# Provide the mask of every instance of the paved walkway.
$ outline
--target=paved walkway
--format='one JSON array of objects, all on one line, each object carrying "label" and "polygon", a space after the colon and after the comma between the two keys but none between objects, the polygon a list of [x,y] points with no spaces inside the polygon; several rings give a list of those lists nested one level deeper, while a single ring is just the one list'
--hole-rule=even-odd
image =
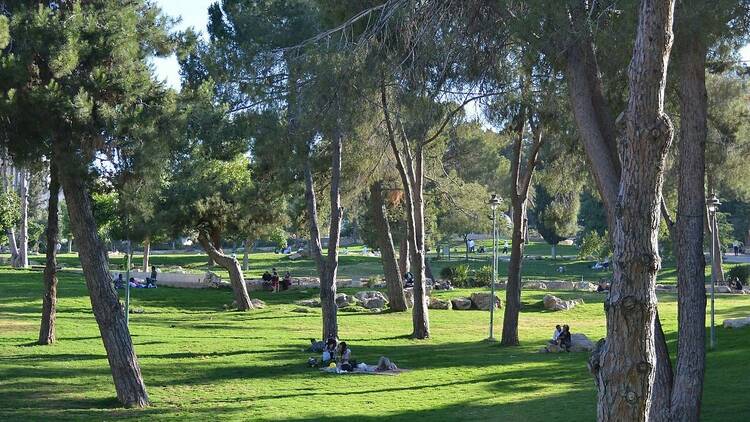
[{"label": "paved walkway", "polygon": [[732,253],[727,253],[724,258],[724,262],[729,263],[750,263],[750,255],[746,254],[739,255],[735,256],[732,251]]}]

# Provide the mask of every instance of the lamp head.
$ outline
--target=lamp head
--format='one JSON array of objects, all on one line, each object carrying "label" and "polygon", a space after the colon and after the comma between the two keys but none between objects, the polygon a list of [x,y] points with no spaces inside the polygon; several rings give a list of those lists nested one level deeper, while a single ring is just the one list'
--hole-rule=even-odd
[{"label": "lamp head", "polygon": [[706,200],[706,204],[709,212],[713,213],[717,211],[718,210],[718,206],[721,204],[718,198],[715,193],[711,193],[711,194]]},{"label": "lamp head", "polygon": [[493,210],[494,210],[500,205],[501,201],[501,199],[496,195],[498,194],[492,194],[490,199],[489,199],[488,203]]}]

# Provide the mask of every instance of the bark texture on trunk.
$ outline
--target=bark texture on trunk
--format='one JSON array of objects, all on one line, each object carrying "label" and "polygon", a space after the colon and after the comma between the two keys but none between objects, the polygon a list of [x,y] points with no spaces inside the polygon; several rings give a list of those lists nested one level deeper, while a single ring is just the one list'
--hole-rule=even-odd
[{"label": "bark texture on trunk", "polygon": [[401,277],[407,272],[410,271],[410,258],[408,237],[405,233],[401,238],[399,249],[399,269]]},{"label": "bark texture on trunk", "polygon": [[655,286],[656,276],[661,266],[657,242],[660,218],[661,192],[665,157],[672,138],[672,125],[663,111],[667,65],[671,48],[674,4],[671,0],[643,0],[640,5],[635,44],[629,71],[629,95],[625,121],[624,139],[619,144],[621,163],[620,187],[615,215],[614,246],[614,275],[607,308],[607,339],[601,351],[599,366],[595,372],[599,395],[598,416],[599,421],[645,421],[649,420],[656,365],[655,332],[656,301]]},{"label": "bark texture on trunk", "polygon": [[[670,422],[670,404],[672,392],[673,380],[673,371],[666,345],[666,341],[657,311],[654,324],[656,349],[656,359],[655,376],[652,397],[652,402],[649,414],[649,422]],[[658,347],[661,343],[665,347]]]},{"label": "bark texture on trunk", "polygon": [[254,308],[250,300],[244,280],[243,274],[237,259],[231,256],[225,254],[215,247],[213,239],[217,238],[215,234],[209,235],[203,230],[199,230],[198,240],[201,245],[214,262],[229,272],[230,282],[232,286],[235,301],[237,305],[237,309],[241,311],[246,311]]},{"label": "bark texture on trunk", "polygon": [[142,271],[145,273],[149,272],[149,263],[150,255],[151,243],[149,238],[146,238],[143,243],[144,253],[143,251],[143,256]]},{"label": "bark texture on trunk", "polygon": [[337,307],[335,300],[337,287],[336,281],[338,266],[338,250],[343,209],[341,205],[340,191],[343,133],[337,133],[334,138],[332,146],[332,168],[330,192],[331,210],[328,249],[327,257],[323,258],[318,221],[317,203],[310,160],[306,161],[305,174],[306,187],[305,192],[311,238],[311,254],[316,264],[320,280],[320,295],[323,321],[322,334],[322,339],[338,338]]},{"label": "bark texture on trunk", "polygon": [[527,230],[527,204],[528,194],[543,139],[541,128],[533,128],[534,142],[528,156],[526,167],[522,172],[522,148],[526,122],[526,114],[523,110],[518,116],[515,129],[516,135],[514,141],[511,174],[513,186],[511,191],[512,215],[513,225],[511,239],[511,254],[508,269],[508,276],[506,288],[506,302],[504,314],[501,344],[505,346],[514,346],[519,344],[518,329],[519,316],[521,305],[521,289],[523,253]]},{"label": "bark texture on trunk", "polygon": [[48,345],[54,343],[56,339],[56,332],[55,328],[56,318],[57,292],[57,263],[56,259],[59,234],[59,213],[58,206],[60,186],[58,177],[57,168],[53,160],[50,164],[50,176],[49,189],[48,212],[46,235],[47,246],[46,255],[46,260],[44,272],[44,290],[42,306],[42,315],[38,343],[41,345]]},{"label": "bark texture on trunk", "polygon": [[400,136],[402,151],[398,147],[388,106],[385,83],[383,80],[380,87],[381,95],[381,102],[390,146],[395,159],[404,190],[407,227],[407,241],[409,248],[411,271],[414,276],[414,305],[412,315],[413,327],[412,338],[423,339],[430,337],[429,318],[427,305],[425,277],[424,234],[423,166],[424,154],[421,144],[416,145],[414,154],[409,141],[404,135]]},{"label": "bark texture on trunk", "polygon": [[370,185],[370,199],[371,211],[376,232],[376,236],[381,255],[381,262],[383,267],[389,300],[389,306],[392,311],[407,311],[407,306],[401,278],[399,273],[398,264],[396,260],[391,231],[382,194],[383,186],[382,181],[377,181]]},{"label": "bark texture on trunk", "polygon": [[148,396],[122,308],[112,282],[105,248],[98,236],[89,192],[85,182],[87,177],[85,164],[71,151],[73,147],[55,142],[54,147],[55,158],[67,164],[58,171],[66,200],[72,229],[78,242],[79,255],[95,318],[99,327],[111,370],[118,400],[127,407],[143,407],[149,404]]},{"label": "bark texture on trunk", "polygon": [[678,286],[678,356],[671,398],[671,418],[675,421],[699,421],[705,366],[705,318],[706,304],[705,281],[705,259],[703,251],[705,208],[704,178],[705,174],[705,150],[707,135],[707,95],[705,81],[705,59],[707,50],[699,40],[694,40],[691,33],[690,39],[684,39],[678,57],[680,82],[679,86],[680,118],[680,139],[678,159],[679,176],[678,183],[678,209],[675,227],[675,240]]}]

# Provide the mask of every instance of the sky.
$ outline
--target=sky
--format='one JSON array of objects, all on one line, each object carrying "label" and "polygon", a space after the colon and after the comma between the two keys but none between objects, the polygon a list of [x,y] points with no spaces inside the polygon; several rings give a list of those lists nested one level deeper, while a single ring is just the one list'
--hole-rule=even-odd
[{"label": "sky", "polygon": [[[165,14],[174,17],[181,17],[182,21],[174,28],[177,30],[182,30],[191,27],[198,31],[205,33],[208,19],[208,7],[217,0],[157,0],[156,2]],[[180,84],[179,67],[176,57],[173,55],[169,58],[156,58],[152,60],[154,64],[159,79],[165,80],[169,86],[179,89]]]},{"label": "sky", "polygon": [[[181,17],[182,21],[177,25],[175,29],[180,30],[192,27],[196,30],[205,33],[208,19],[207,12],[209,6],[219,0],[157,0],[156,3],[160,6],[164,13],[173,17]],[[179,66],[175,56],[165,58],[156,58],[152,60],[155,66],[156,72],[159,78],[166,81],[169,86],[179,89],[180,85]],[[750,45],[746,45],[741,51],[743,59],[750,62]]]}]

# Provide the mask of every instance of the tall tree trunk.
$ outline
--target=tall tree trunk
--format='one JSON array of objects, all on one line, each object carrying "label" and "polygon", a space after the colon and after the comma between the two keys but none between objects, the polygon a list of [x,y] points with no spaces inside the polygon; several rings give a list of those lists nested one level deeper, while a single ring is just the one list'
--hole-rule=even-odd
[{"label": "tall tree trunk", "polygon": [[237,305],[237,309],[241,311],[246,311],[254,308],[250,300],[244,280],[243,274],[237,259],[231,256],[225,254],[215,247],[215,239],[219,236],[215,232],[210,235],[204,230],[200,230],[198,238],[199,242],[207,253],[215,263],[224,268],[229,272],[230,282],[232,286],[235,301]]},{"label": "tall tree trunk", "polygon": [[382,193],[383,186],[382,181],[377,181],[370,185],[370,202],[374,225],[378,244],[381,254],[381,261],[383,268],[389,300],[389,306],[392,311],[407,311],[407,306],[401,278],[399,273],[398,264],[396,260],[392,237]]},{"label": "tall tree trunk", "polygon": [[506,305],[504,311],[503,328],[501,340],[501,344],[507,346],[519,345],[518,328],[519,315],[521,306],[521,289],[523,250],[527,235],[527,200],[533,174],[536,167],[538,155],[543,142],[542,128],[532,126],[534,142],[528,156],[525,171],[521,173],[522,148],[526,121],[526,113],[523,109],[517,117],[515,129],[516,135],[514,139],[513,160],[511,164],[512,190],[511,194],[513,227],[512,232],[511,255],[508,270],[508,281],[506,287]]},{"label": "tall tree trunk", "polygon": [[[668,351],[666,347],[666,341],[657,310],[657,314],[654,321],[656,359],[655,376],[652,397],[652,402],[649,414],[649,422],[671,422],[670,415],[670,405],[673,383],[673,372]],[[660,344],[665,346],[659,348]]]},{"label": "tall tree trunk", "polygon": [[143,256],[142,271],[145,273],[149,271],[149,261],[150,257],[151,243],[150,239],[147,236],[143,243],[144,253],[143,251]]},{"label": "tall tree trunk", "polygon": [[406,272],[410,271],[410,258],[408,236],[405,234],[403,234],[400,241],[399,250],[399,261],[398,259],[399,267],[399,271],[402,277]]},{"label": "tall tree trunk", "polygon": [[705,281],[705,259],[703,251],[705,208],[704,178],[705,174],[705,150],[707,134],[707,95],[705,83],[705,68],[706,46],[692,34],[682,36],[677,68],[680,73],[680,139],[678,161],[679,168],[677,221],[675,225],[675,244],[677,264],[678,292],[678,356],[671,398],[671,420],[676,421],[699,421],[705,366],[705,316],[706,304]]},{"label": "tall tree trunk", "polygon": [[469,260],[469,243],[468,234],[466,234],[462,237],[464,237],[465,253],[465,261],[468,262]]},{"label": "tall tree trunk", "polygon": [[408,140],[402,135],[403,154],[397,145],[387,101],[387,95],[384,81],[381,81],[381,101],[388,134],[388,140],[397,163],[397,167],[404,189],[407,226],[407,241],[409,248],[411,271],[414,276],[414,305],[412,313],[413,328],[412,337],[419,339],[429,338],[429,318],[427,306],[424,264],[424,232],[423,173],[423,163],[424,155],[420,144],[413,156]]},{"label": "tall tree trunk", "polygon": [[522,265],[524,246],[524,236],[523,221],[525,220],[526,208],[526,200],[517,204],[514,203],[512,215],[513,226],[511,238],[511,254],[508,266],[508,279],[506,287],[506,302],[504,310],[503,328],[501,340],[501,344],[507,346],[514,346],[519,344],[518,327],[519,316],[521,305],[521,291]]},{"label": "tall tree trunk", "polygon": [[88,177],[85,164],[71,152],[72,146],[54,142],[55,158],[66,164],[60,168],[58,172],[67,203],[72,228],[78,243],[80,259],[95,318],[99,327],[111,370],[118,400],[127,407],[143,407],[149,405],[148,396],[123,311],[113,284],[104,247],[97,234],[96,222],[92,210],[91,198],[87,187],[84,182]]},{"label": "tall tree trunk", "polygon": [[17,268],[28,268],[28,222],[29,200],[29,182],[28,171],[24,169],[19,171],[19,194],[21,202],[21,217],[19,225],[18,242],[18,256],[16,264]]},{"label": "tall tree trunk", "polygon": [[244,245],[243,250],[244,248],[243,257],[243,262],[242,267],[243,271],[248,271],[249,269],[249,250],[252,244],[252,240],[251,239],[247,239],[244,241]]},{"label": "tall tree trunk", "polygon": [[9,243],[9,247],[11,256],[10,261],[11,266],[15,268],[18,266],[19,257],[19,253],[18,246],[16,240],[15,230],[12,227],[6,230]]},{"label": "tall tree trunk", "polygon": [[67,246],[67,251],[69,254],[72,253],[73,237],[74,236],[70,236],[70,239],[68,239]]},{"label": "tall tree trunk", "polygon": [[[590,33],[586,36],[576,38],[571,45],[566,46],[566,77],[571,105],[590,167],[607,212],[607,220],[611,237],[615,230],[615,214],[621,169],[616,146],[616,136],[615,121],[611,114],[603,91],[603,87]],[[667,386],[671,387],[671,374],[669,379],[663,378],[672,373],[666,342],[657,335],[656,344],[658,366],[662,366],[665,370],[657,370],[655,375],[661,379],[653,384],[655,390]],[[667,391],[655,391],[654,394],[665,398],[671,394],[671,388]],[[587,28],[574,19],[573,26],[580,29]],[[669,409],[662,409],[655,414],[669,414]],[[596,375],[598,364],[593,366],[592,374]],[[669,400],[662,400],[660,405],[669,404]]]},{"label": "tall tree trunk", "polygon": [[57,264],[56,258],[57,252],[57,246],[59,234],[59,215],[58,204],[60,187],[57,168],[53,159],[50,163],[50,173],[47,228],[46,233],[47,248],[46,253],[46,262],[44,272],[44,290],[42,308],[42,315],[38,343],[41,345],[48,345],[54,343],[56,339],[55,325],[56,321],[57,289],[57,276],[56,278]]},{"label": "tall tree trunk", "polygon": [[[424,154],[420,144],[418,144],[414,159],[415,163],[413,174],[411,176],[413,182],[411,186],[414,192],[413,197],[413,226],[414,235],[409,237],[413,242],[411,260],[412,271],[415,276],[413,294],[414,292],[414,304],[412,316],[413,322],[413,338],[424,339],[430,337],[430,332],[426,290],[425,253],[424,210],[423,188],[424,184],[423,177],[423,166]],[[412,169],[411,164],[407,169]]]},{"label": "tall tree trunk", "polygon": [[[305,194],[310,228],[310,244],[311,254],[316,264],[320,281],[320,295],[323,321],[322,334],[322,339],[338,338],[337,311],[337,306],[335,302],[336,288],[335,275],[332,276],[329,271],[328,265],[322,254],[322,250],[318,220],[317,204],[311,165],[308,158],[305,169],[306,190]],[[331,240],[329,237],[329,248]]]},{"label": "tall tree trunk", "polygon": [[619,144],[622,169],[615,220],[614,243],[614,276],[607,308],[607,339],[601,351],[599,367],[595,373],[599,392],[598,417],[599,421],[648,421],[656,368],[655,329],[656,302],[655,283],[661,262],[658,252],[658,237],[664,163],[672,137],[672,125],[663,111],[665,80],[672,38],[672,23],[674,4],[672,0],[643,0],[640,5],[637,31],[632,60],[629,69],[629,95],[625,121],[625,139]]}]

